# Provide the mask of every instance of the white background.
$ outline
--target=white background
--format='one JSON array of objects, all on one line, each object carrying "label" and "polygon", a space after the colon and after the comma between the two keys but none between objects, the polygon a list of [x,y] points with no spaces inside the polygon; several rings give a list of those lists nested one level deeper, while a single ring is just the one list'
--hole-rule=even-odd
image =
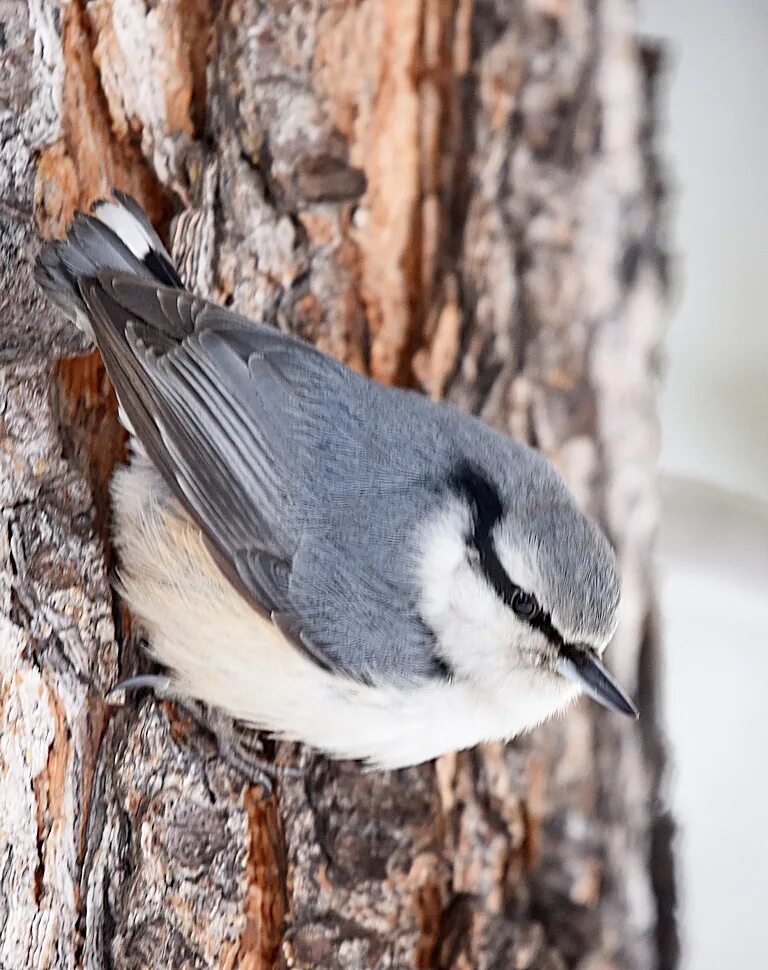
[{"label": "white background", "polygon": [[674,767],[669,793],[682,830],[678,847],[685,970],[751,970],[768,966],[768,239],[768,0],[639,0],[642,32],[666,41],[668,60],[660,147],[672,188],[671,218],[675,288],[666,346],[667,366],[660,411],[664,506],[660,544],[665,646],[664,699]]}]

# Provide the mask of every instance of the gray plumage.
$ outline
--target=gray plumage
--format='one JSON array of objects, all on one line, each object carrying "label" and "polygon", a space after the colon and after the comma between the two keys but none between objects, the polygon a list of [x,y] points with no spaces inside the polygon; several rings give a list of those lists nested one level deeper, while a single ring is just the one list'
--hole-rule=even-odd
[{"label": "gray plumage", "polygon": [[252,605],[270,615],[280,630],[319,664],[363,680],[414,683],[451,676],[450,661],[423,615],[418,563],[421,529],[454,495],[457,468],[476,469],[504,510],[491,524],[490,541],[528,550],[537,565],[538,599],[562,637],[598,642],[611,636],[620,589],[613,554],[599,531],[581,515],[560,477],[540,455],[446,404],[435,404],[414,393],[378,385],[301,341],[186,293],[152,226],[132,199],[119,198],[147,238],[129,247],[101,218],[77,216],[66,242],[45,246],[37,270],[38,281],[57,303],[88,322],[130,426],[163,479],[204,535],[222,572]]}]

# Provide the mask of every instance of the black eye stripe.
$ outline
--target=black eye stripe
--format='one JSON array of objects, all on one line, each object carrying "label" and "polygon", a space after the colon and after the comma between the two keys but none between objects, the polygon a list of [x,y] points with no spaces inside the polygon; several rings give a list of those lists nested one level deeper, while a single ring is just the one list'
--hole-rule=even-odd
[{"label": "black eye stripe", "polygon": [[[481,568],[496,593],[508,606],[512,607],[515,597],[521,594],[531,595],[511,581],[496,553],[491,534],[494,527],[501,519],[503,512],[500,496],[494,486],[483,476],[467,464],[462,464],[456,469],[449,482],[453,491],[467,498],[473,513],[473,530],[467,541],[477,551]],[[520,617],[523,621],[542,632],[551,643],[559,648],[564,646],[564,640],[552,623],[551,617],[540,607],[538,612],[529,618]]]}]

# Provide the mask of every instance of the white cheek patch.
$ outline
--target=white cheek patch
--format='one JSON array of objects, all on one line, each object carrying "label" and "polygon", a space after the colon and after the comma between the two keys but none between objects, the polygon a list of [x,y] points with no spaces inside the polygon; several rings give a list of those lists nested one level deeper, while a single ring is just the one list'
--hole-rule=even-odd
[{"label": "white cheek patch", "polygon": [[465,539],[470,526],[469,511],[458,502],[445,509],[428,524],[421,537],[422,558],[419,567],[420,584],[422,591],[421,608],[425,620],[438,636],[441,652],[454,670],[475,680],[478,673],[490,676],[503,676],[510,668],[515,621],[506,606],[470,561]]},{"label": "white cheek patch", "polygon": [[423,552],[421,561],[418,565],[420,574],[422,594],[422,606],[429,617],[439,615],[446,605],[446,601],[455,583],[457,575],[465,564],[466,550],[462,535],[464,523],[460,509],[448,507],[424,529],[420,543]]}]

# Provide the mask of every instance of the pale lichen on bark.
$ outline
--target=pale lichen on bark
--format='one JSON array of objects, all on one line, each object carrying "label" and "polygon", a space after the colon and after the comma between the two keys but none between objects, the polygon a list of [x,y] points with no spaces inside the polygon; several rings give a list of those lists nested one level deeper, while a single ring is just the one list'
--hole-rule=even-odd
[{"label": "pale lichen on bark", "polygon": [[[442,968],[669,967],[675,950],[657,798],[663,756],[653,702],[651,542],[655,520],[654,365],[664,284],[658,233],[658,198],[643,69],[629,0],[343,2],[68,0],[0,1],[3,115],[0,130],[0,358],[3,364],[0,469],[3,496],[0,775],[0,967]],[[566,474],[584,507],[603,521],[619,551],[625,578],[625,608],[609,662],[639,694],[646,718],[641,731],[587,706],[511,745],[494,744],[404,772],[374,775],[278,744],[276,793],[269,799],[219,756],[212,738],[170,702],[136,697],[120,709],[106,703],[105,692],[140,656],[109,583],[107,477],[124,450],[111,394],[97,357],[50,363],[86,349],[83,338],[40,299],[30,278],[36,231],[60,233],[71,213],[116,185],[134,193],[165,232],[189,283],[203,293],[310,339],[362,371],[446,397],[540,447]]]}]

